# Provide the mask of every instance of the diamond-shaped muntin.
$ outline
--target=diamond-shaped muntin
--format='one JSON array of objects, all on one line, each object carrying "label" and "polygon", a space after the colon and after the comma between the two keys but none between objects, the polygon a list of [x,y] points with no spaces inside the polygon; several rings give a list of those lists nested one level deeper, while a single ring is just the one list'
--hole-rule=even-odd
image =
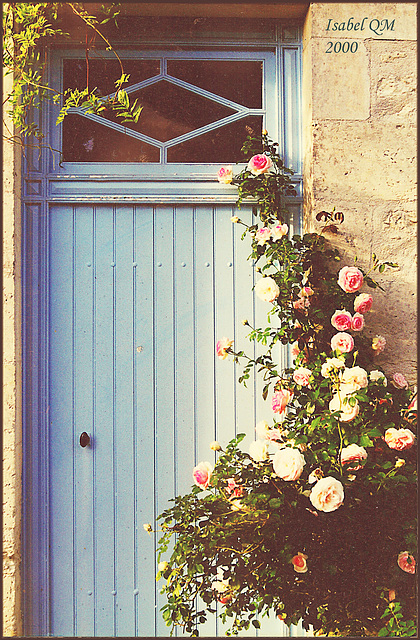
[{"label": "diamond-shaped muntin", "polygon": [[[232,109],[236,114],[235,120],[251,114],[263,113],[263,109],[252,109],[217,95],[211,92],[169,75],[164,72],[128,87],[124,90],[130,94],[157,83],[164,81],[172,84],[182,89]],[[78,108],[70,110],[74,113],[78,113],[95,120],[99,123],[112,128],[161,148],[175,145],[185,140],[193,138],[207,131],[209,126],[213,125],[211,128],[216,128],[214,125],[217,124],[217,128],[232,120],[232,116],[228,116],[192,130],[187,133],[168,140],[164,142],[147,135],[134,130],[100,116],[86,114],[84,109]],[[115,92],[103,97],[104,100],[114,98]]]}]

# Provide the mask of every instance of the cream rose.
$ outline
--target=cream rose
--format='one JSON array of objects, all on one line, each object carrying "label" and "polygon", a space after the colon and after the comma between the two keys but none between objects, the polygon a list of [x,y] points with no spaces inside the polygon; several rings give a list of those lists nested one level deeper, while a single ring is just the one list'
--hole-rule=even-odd
[{"label": "cream rose", "polygon": [[367,293],[361,293],[355,298],[354,303],[354,311],[358,313],[363,314],[369,311],[372,307],[373,299],[371,295]]},{"label": "cream rose", "polygon": [[209,485],[211,476],[213,469],[212,465],[208,462],[200,462],[193,470],[193,475],[194,483],[202,489],[206,489]]},{"label": "cream rose", "polygon": [[339,394],[335,394],[329,403],[329,410],[332,412],[340,411],[339,420],[343,422],[348,422],[354,419],[358,415],[359,411],[359,406],[357,400],[353,407],[351,406],[348,401],[344,404],[344,398],[340,398]]},{"label": "cream rose", "polygon": [[336,310],[331,318],[331,323],[334,328],[339,331],[345,331],[351,328],[352,322],[352,315],[344,309],[342,310]]},{"label": "cream rose", "polygon": [[267,459],[268,455],[268,444],[261,440],[256,440],[251,442],[249,447],[249,451],[250,455],[255,462],[261,462]]},{"label": "cream rose", "polygon": [[270,157],[264,154],[256,154],[249,160],[247,168],[253,174],[257,176],[268,171],[272,166],[272,161]]},{"label": "cream rose", "polygon": [[278,240],[287,235],[288,231],[288,224],[284,224],[280,225],[280,224],[271,228],[271,235],[274,240]]},{"label": "cream rose", "polygon": [[355,443],[343,448],[340,455],[341,464],[351,464],[352,469],[357,470],[362,467],[358,463],[363,460],[367,459],[367,453],[364,447],[361,447]]},{"label": "cream rose", "polygon": [[298,384],[302,386],[308,386],[310,377],[312,375],[312,371],[310,369],[303,367],[299,367],[301,368],[296,369],[293,374],[293,380]]},{"label": "cream rose", "polygon": [[231,165],[226,165],[228,166],[221,167],[218,172],[217,177],[218,175],[218,181],[221,183],[225,184],[229,184],[232,182],[233,176],[233,170]]},{"label": "cream rose", "polygon": [[372,370],[369,375],[370,380],[373,382],[380,382],[384,385],[382,386],[387,386],[387,380],[385,375],[382,371],[378,370]]},{"label": "cream rose", "polygon": [[347,353],[352,351],[354,347],[354,341],[351,335],[346,333],[341,332],[334,335],[331,340],[331,347],[333,351],[338,351],[342,353]]},{"label": "cream rose", "polygon": [[367,372],[362,368],[358,366],[349,368],[345,368],[342,373],[340,379],[342,383],[347,384],[352,384],[356,385],[357,389],[364,388],[368,386],[368,379]]},{"label": "cream rose", "polygon": [[295,448],[286,447],[281,449],[274,455],[273,464],[274,473],[279,477],[286,481],[293,481],[298,479],[302,473],[305,462],[305,458],[299,450]]},{"label": "cream rose", "polygon": [[280,295],[280,290],[277,284],[273,278],[267,276],[262,278],[256,283],[254,288],[255,292],[259,298],[266,302],[272,302]]},{"label": "cream rose", "polygon": [[397,430],[394,428],[390,428],[385,431],[384,437],[385,441],[391,449],[395,449],[399,451],[408,449],[412,447],[415,441],[415,435],[408,429],[401,428]]},{"label": "cream rose", "polygon": [[263,420],[264,421],[259,421],[256,425],[255,429],[257,438],[260,439],[264,440],[265,439],[269,439],[267,435],[270,429],[270,428],[267,422]]},{"label": "cream rose", "polygon": [[340,358],[328,358],[325,362],[321,367],[321,375],[324,377],[329,377],[330,373],[334,371],[334,369],[340,369],[345,367],[345,363],[344,359]]},{"label": "cream rose", "polygon": [[326,512],[331,512],[340,507],[344,500],[344,488],[340,481],[331,476],[327,476],[319,480],[312,489],[309,498],[313,506],[318,510]]},{"label": "cream rose", "polygon": [[363,284],[363,275],[361,271],[356,267],[352,266],[352,267],[345,266],[339,271],[338,278],[338,283],[341,288],[347,293],[353,293],[359,290]]}]

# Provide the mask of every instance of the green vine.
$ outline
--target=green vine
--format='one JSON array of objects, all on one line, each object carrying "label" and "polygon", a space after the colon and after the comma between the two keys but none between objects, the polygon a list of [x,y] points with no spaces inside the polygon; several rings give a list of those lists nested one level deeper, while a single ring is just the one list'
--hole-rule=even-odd
[{"label": "green vine", "polygon": [[[95,14],[88,10],[90,3],[57,3],[9,3],[3,5],[3,62],[4,76],[12,75],[12,87],[4,98],[3,104],[15,130],[11,131],[6,125],[8,133],[3,136],[8,141],[22,145],[41,148],[45,135],[41,127],[34,121],[33,112],[49,101],[60,104],[60,109],[57,124],[63,121],[71,108],[80,107],[87,113],[101,114],[105,109],[112,110],[122,122],[132,121],[137,123],[143,107],[136,100],[131,104],[129,96],[123,87],[129,81],[129,74],[125,74],[122,60],[103,31],[103,26],[111,22],[118,28],[118,18],[121,8],[121,3],[107,3]],[[62,93],[48,85],[45,77],[46,63],[46,52],[49,46],[70,37],[70,33],[64,30],[64,14],[69,11],[86,27],[86,41],[80,43],[86,49],[86,85],[84,89],[68,88]],[[94,41],[99,38],[106,50],[111,51],[118,61],[121,75],[115,79],[115,93],[106,99],[97,94],[97,88],[89,86],[89,52],[97,46]]]}]

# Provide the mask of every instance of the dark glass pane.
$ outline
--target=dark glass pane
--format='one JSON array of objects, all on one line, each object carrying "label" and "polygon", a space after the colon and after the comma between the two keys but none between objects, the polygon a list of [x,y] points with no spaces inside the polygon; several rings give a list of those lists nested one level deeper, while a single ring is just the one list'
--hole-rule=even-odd
[{"label": "dark glass pane", "polygon": [[169,74],[250,108],[262,108],[262,61],[197,60],[169,60],[167,69]]},{"label": "dark glass pane", "polygon": [[[137,123],[130,122],[124,123],[126,127],[150,136],[160,141],[165,142],[234,113],[232,109],[165,81],[160,81],[130,94],[130,99],[132,103],[137,97],[143,109]],[[118,122],[114,113],[110,111],[104,111],[103,115],[110,120]]]},{"label": "dark glass pane", "polygon": [[210,132],[177,145],[168,149],[168,162],[173,163],[219,163],[223,164],[239,162],[244,162],[244,157],[241,152],[242,145],[248,135],[260,135],[262,128],[262,116],[249,116],[235,122]]},{"label": "dark glass pane", "polygon": [[[95,93],[99,96],[105,96],[115,91],[115,81],[121,77],[121,68],[119,62],[114,58],[101,58],[103,59],[91,58],[87,66],[86,60],[82,59],[64,59],[63,78],[64,89],[68,88],[75,89],[75,88],[82,89],[86,88],[87,82],[90,89],[97,87],[97,91]],[[123,60],[124,73],[130,74],[128,84],[124,88],[159,74],[160,70],[160,62],[157,60],[128,60]]]},{"label": "dark glass pane", "polygon": [[158,148],[111,129],[82,116],[71,114],[64,118],[63,125],[63,161],[75,162],[160,162],[160,152]]}]

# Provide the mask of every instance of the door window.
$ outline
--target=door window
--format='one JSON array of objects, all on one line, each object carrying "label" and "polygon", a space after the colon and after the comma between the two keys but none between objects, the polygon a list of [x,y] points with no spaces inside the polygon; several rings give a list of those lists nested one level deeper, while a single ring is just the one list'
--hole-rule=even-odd
[{"label": "door window", "polygon": [[[89,114],[84,107],[72,108],[62,124],[62,150],[64,162],[79,163],[111,163],[202,164],[244,161],[240,147],[248,134],[258,135],[265,124],[265,93],[273,55],[269,51],[247,55],[212,51],[168,54],[150,57],[144,51],[135,58],[123,59],[124,72],[129,74],[129,83],[125,88],[131,101],[138,100],[143,108],[138,122],[122,122],[111,109],[104,110],[101,115]],[[110,58],[97,58],[87,61],[81,57],[63,59],[63,89],[72,88],[82,89],[95,87],[98,96],[112,98],[115,90],[114,82],[120,76],[121,70],[118,61]]]}]

